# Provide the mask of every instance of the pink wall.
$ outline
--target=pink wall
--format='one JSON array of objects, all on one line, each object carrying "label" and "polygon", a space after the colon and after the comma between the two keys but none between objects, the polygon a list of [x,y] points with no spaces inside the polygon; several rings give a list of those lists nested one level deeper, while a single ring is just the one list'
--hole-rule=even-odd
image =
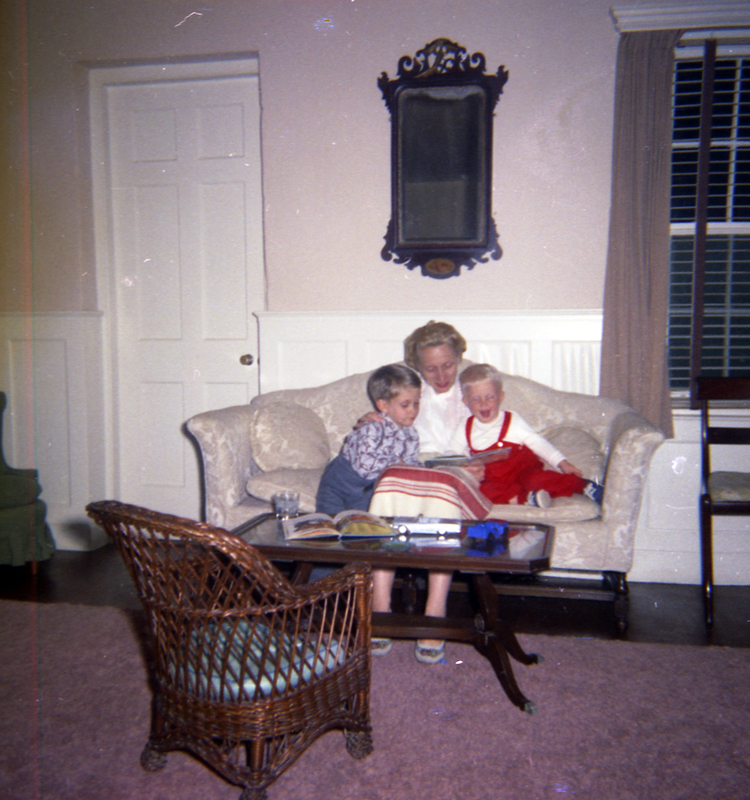
[{"label": "pink wall", "polygon": [[[216,0],[195,15],[196,5],[185,0],[157,4],[151,0],[27,0],[28,14],[33,292],[35,310],[96,311],[85,62],[186,57],[235,52],[257,52],[260,57],[268,310],[387,309],[600,308],[608,222],[614,69],[617,38],[608,10],[610,0],[418,0]],[[503,63],[511,75],[497,109],[495,126],[494,213],[505,256],[448,281],[435,281],[379,258],[389,214],[389,118],[375,81],[382,70],[395,77],[398,59],[442,35],[486,56],[489,70]],[[24,239],[18,227],[20,186],[18,128],[23,51],[17,37],[2,65],[2,101],[11,109],[15,127],[2,130],[13,153],[9,180],[0,191],[4,239],[0,285],[0,310],[22,310],[30,275],[23,265]],[[24,32],[16,16],[14,31]]]}]

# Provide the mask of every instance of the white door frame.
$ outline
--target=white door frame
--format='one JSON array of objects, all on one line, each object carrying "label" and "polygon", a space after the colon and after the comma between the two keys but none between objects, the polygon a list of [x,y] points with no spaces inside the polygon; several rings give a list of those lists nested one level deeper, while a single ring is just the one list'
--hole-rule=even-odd
[{"label": "white door frame", "polygon": [[[102,329],[104,430],[105,484],[107,497],[119,497],[120,483],[120,468],[117,443],[117,402],[118,398],[116,336],[117,332],[117,305],[113,283],[114,265],[112,220],[109,215],[110,177],[108,169],[109,135],[107,105],[107,88],[113,86],[127,84],[143,84],[156,82],[200,80],[259,74],[258,54],[248,53],[203,61],[127,64],[119,66],[92,66],[89,71],[89,107],[92,168],[92,183],[97,301],[104,318]],[[265,299],[265,286],[261,296]]]}]

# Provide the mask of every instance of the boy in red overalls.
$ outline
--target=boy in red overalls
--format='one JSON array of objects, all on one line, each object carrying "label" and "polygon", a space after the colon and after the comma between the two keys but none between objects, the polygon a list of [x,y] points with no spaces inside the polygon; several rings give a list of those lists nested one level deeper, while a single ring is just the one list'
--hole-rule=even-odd
[{"label": "boy in red overalls", "polygon": [[[489,364],[474,364],[464,370],[459,377],[464,402],[472,413],[463,430],[458,431],[451,445],[451,451],[473,455],[503,448],[510,450],[507,458],[487,463],[480,489],[494,504],[525,504],[547,508],[554,497],[565,497],[581,493],[600,503],[603,492],[602,486],[584,478],[581,471],[566,459],[565,455],[535,431],[517,414],[501,410],[504,397],[501,374]],[[554,469],[545,469],[545,462]]]}]

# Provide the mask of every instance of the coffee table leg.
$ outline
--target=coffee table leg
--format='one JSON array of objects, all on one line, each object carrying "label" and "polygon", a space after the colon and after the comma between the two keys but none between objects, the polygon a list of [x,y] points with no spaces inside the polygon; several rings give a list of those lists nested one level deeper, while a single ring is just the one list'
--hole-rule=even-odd
[{"label": "coffee table leg", "polygon": [[313,567],[313,563],[309,562],[297,562],[295,565],[292,577],[292,583],[295,585],[301,585],[309,582]]},{"label": "coffee table leg", "polygon": [[474,574],[473,581],[480,606],[480,612],[474,620],[478,635],[476,647],[491,663],[505,692],[511,701],[527,714],[534,714],[536,710],[535,704],[523,695],[516,681],[508,655],[521,663],[527,665],[539,663],[540,659],[536,654],[528,654],[524,651],[510,627],[504,622],[498,619],[498,598],[488,574]]}]

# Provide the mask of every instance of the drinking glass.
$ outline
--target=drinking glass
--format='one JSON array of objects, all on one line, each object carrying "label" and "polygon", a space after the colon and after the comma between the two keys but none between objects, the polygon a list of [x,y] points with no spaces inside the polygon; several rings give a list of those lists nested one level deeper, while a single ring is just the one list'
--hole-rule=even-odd
[{"label": "drinking glass", "polygon": [[299,493],[292,491],[282,491],[273,495],[273,505],[277,519],[286,519],[297,516],[299,512]]}]

